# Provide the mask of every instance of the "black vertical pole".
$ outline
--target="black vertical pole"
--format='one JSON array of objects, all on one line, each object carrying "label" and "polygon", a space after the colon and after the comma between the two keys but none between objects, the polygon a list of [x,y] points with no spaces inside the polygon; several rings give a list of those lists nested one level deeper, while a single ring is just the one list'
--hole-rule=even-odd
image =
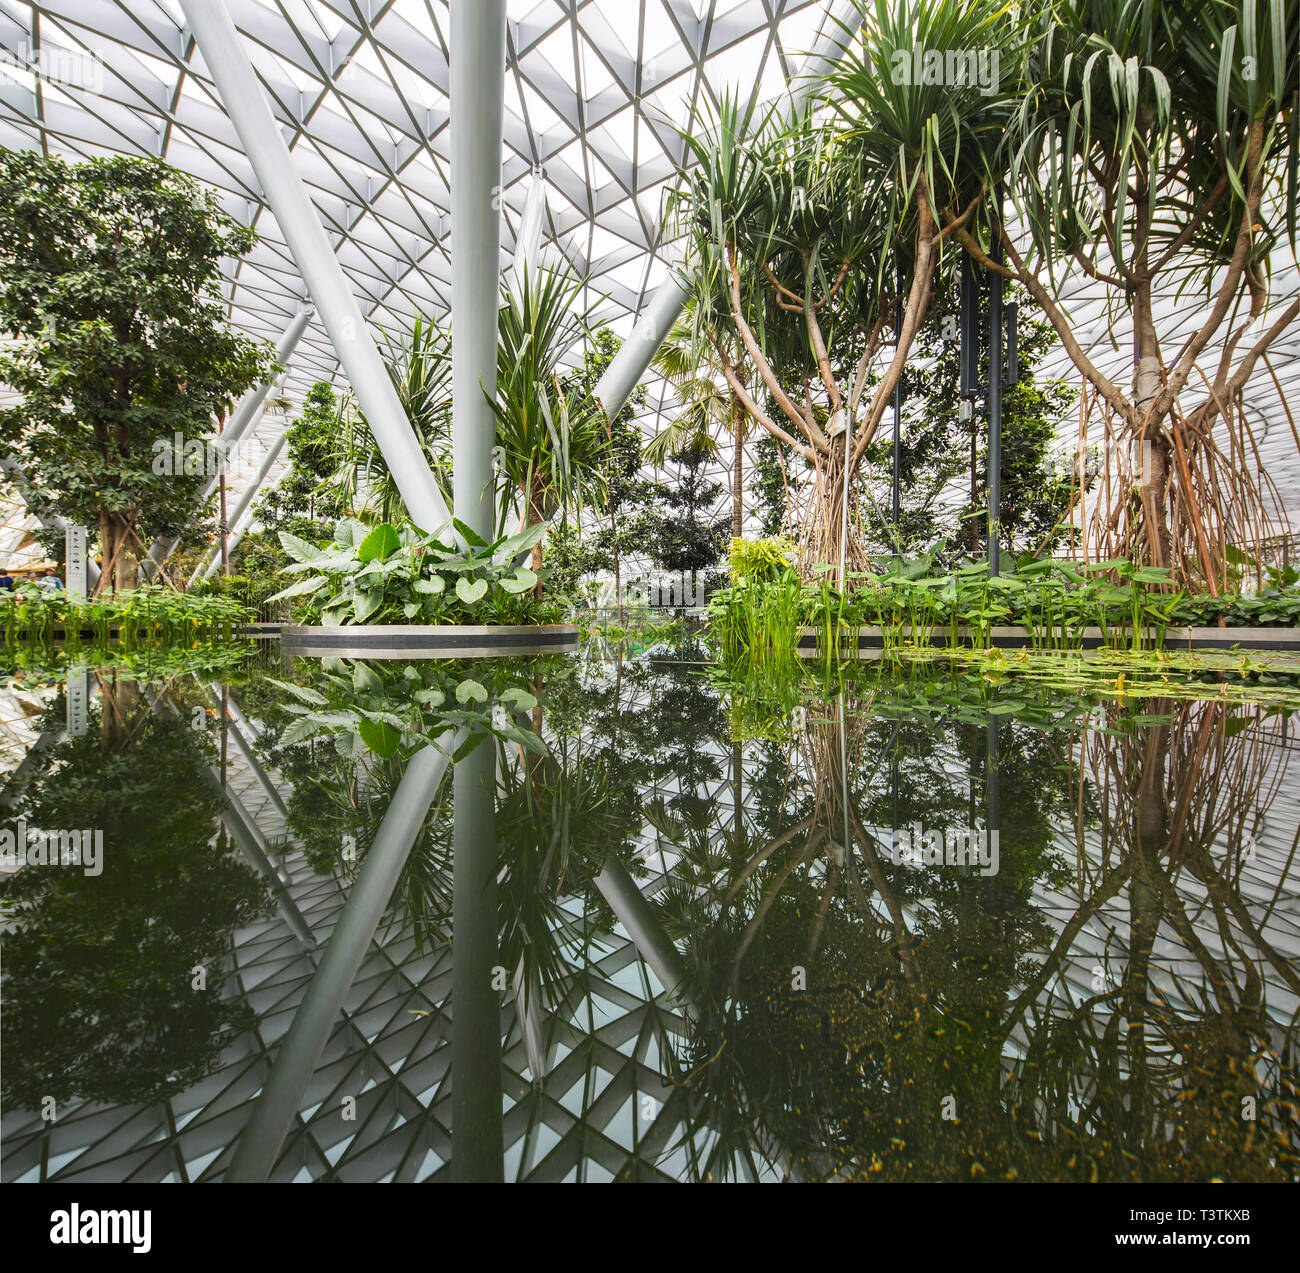
[{"label": "black vertical pole", "polygon": [[[1000,564],[999,530],[1000,526],[1001,440],[1003,373],[1003,275],[993,269],[990,274],[989,351],[989,373],[987,396],[989,427],[987,462],[988,466],[988,558],[991,577],[998,577]],[[1003,256],[999,236],[1002,208],[1002,191],[999,185],[995,197],[996,218],[992,238],[992,261],[1000,264]]]}]

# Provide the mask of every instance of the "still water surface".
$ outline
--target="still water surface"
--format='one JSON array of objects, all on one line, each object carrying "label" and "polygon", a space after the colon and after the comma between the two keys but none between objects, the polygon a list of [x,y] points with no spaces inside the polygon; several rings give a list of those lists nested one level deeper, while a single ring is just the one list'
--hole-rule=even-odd
[{"label": "still water surface", "polygon": [[1295,1180],[1299,1174],[1296,1053],[1300,974],[1300,774],[1289,713],[1263,704],[1110,698],[866,668],[833,683],[727,685],[704,663],[562,657],[489,663],[285,663],[266,652],[216,672],[101,670],[18,677],[9,691],[4,827],[91,834],[85,863],[36,860],[3,877],[3,1180],[439,1180],[444,1179]]}]

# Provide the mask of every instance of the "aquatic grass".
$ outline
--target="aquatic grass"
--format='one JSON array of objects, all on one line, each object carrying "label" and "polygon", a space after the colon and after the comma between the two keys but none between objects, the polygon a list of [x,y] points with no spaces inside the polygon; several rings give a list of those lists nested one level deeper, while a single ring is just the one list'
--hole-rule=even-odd
[{"label": "aquatic grass", "polygon": [[238,628],[252,620],[252,611],[235,600],[221,596],[191,596],[160,586],[148,586],[93,601],[80,601],[63,592],[48,594],[25,593],[0,602],[6,650],[53,648],[62,644],[74,649],[105,646],[114,640],[125,647],[187,645],[199,642],[228,642],[237,639]]},{"label": "aquatic grass", "polygon": [[1020,625],[1028,630],[1032,650],[1061,652],[1081,649],[1086,628],[1097,628],[1102,648],[1140,653],[1163,648],[1170,627],[1203,624],[1300,626],[1300,581],[1278,578],[1279,585],[1258,595],[1223,598],[1190,597],[1174,586],[1170,571],[1119,558],[1080,566],[1047,559],[1022,558],[1013,569],[991,578],[986,561],[955,561],[944,567],[933,553],[911,560],[889,559],[875,572],[850,572],[847,592],[837,587],[829,567],[815,569],[813,580],[800,583],[789,570],[776,582],[740,584],[715,594],[709,619],[729,657],[768,657],[773,651],[797,648],[797,627],[814,627],[821,657],[834,660],[854,656],[861,627],[877,625],[886,653],[929,647],[936,629],[945,629],[947,647],[977,651],[989,648],[995,625]]}]

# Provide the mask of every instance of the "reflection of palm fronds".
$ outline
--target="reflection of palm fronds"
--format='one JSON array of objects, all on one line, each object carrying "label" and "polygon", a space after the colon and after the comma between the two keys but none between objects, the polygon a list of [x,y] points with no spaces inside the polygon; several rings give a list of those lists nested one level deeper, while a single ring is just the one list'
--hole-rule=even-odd
[{"label": "reflection of palm fronds", "polygon": [[498,765],[497,840],[505,848],[498,885],[501,963],[515,973],[524,998],[545,1008],[556,1005],[572,976],[570,958],[580,955],[590,934],[560,903],[565,896],[583,896],[609,851],[624,841],[627,823],[612,803],[609,773],[599,760],[568,756],[562,742],[556,740],[557,760],[542,760],[530,757],[516,769],[503,749]]}]

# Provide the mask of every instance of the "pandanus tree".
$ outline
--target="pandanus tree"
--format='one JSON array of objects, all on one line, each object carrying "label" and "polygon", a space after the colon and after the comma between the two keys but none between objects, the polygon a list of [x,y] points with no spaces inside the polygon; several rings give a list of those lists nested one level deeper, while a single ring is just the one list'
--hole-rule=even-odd
[{"label": "pandanus tree", "polygon": [[687,173],[678,205],[687,234],[694,242],[700,263],[690,316],[692,342],[708,346],[729,390],[753,421],[805,460],[815,474],[811,497],[801,522],[800,565],[839,560],[843,546],[842,511],[847,476],[845,418],[858,407],[851,390],[836,378],[826,351],[870,323],[869,309],[880,241],[872,196],[834,132],[808,115],[786,117],[775,107],[758,116],[744,112],[736,98],[725,98],[712,124],[688,140],[698,164]]},{"label": "pandanus tree", "polygon": [[[563,271],[525,270],[512,285],[503,285],[499,318],[497,393],[492,405],[496,416],[496,454],[499,467],[498,533],[503,533],[513,510],[520,514],[522,528],[548,521],[560,507],[571,508],[601,494],[611,437],[602,409],[569,367],[591,336],[579,301],[583,282]],[[383,355],[391,378],[447,502],[451,503],[451,364],[453,337],[418,315],[408,335],[386,337]],[[343,413],[346,421],[344,457],[335,481],[348,493],[354,511],[389,521],[401,520],[398,490],[361,413],[349,402]],[[541,568],[541,541],[533,549],[533,567]]]},{"label": "pandanus tree", "polygon": [[[1077,513],[1094,557],[1128,556],[1174,570],[1177,581],[1217,592],[1225,581],[1230,547],[1266,538],[1280,511],[1277,493],[1262,468],[1245,409],[1252,374],[1268,369],[1267,352],[1300,315],[1300,300],[1276,298],[1269,262],[1284,238],[1296,249],[1297,177],[1296,121],[1300,118],[1299,26],[1296,0],[1064,0],[1035,6],[1017,110],[1005,149],[1009,218],[987,218],[1006,263],[992,262],[973,226],[958,226],[954,233],[981,263],[1021,282],[1041,306],[1085,383],[1112,459],[1101,497]],[[1134,354],[1128,384],[1105,374],[1089,355],[1090,346],[1060,299],[1059,285],[1067,273],[1105,291],[1111,332],[1126,315]],[[1204,303],[1187,329],[1187,294],[1200,291]]]},{"label": "pandanus tree", "polygon": [[[927,308],[948,237],[971,217],[978,203],[986,153],[1001,135],[1008,106],[996,82],[984,85],[980,67],[999,66],[1004,48],[1012,61],[1018,33],[1001,4],[924,0],[892,7],[881,0],[832,78],[825,109],[777,106],[756,117],[725,99],[712,124],[687,140],[696,163],[684,176],[680,200],[684,226],[701,259],[694,308],[699,331],[730,323],[762,389],[756,396],[720,342],[715,346],[727,382],[753,420],[808,464],[814,477],[799,520],[800,564],[838,563],[841,576],[867,565],[864,548],[848,516],[849,490],[882,421]],[[959,72],[942,83],[910,73],[920,51],[934,52]],[[965,55],[977,48],[986,52],[983,64]]]},{"label": "pandanus tree", "polygon": [[[564,272],[524,269],[513,285],[503,286],[498,351],[498,381],[494,406],[500,474],[517,494],[521,510],[521,529],[546,522],[562,507],[578,507],[601,492],[612,437],[602,407],[587,391],[581,377],[566,371],[566,364],[575,360],[589,334],[585,316],[578,304],[583,281]],[[499,502],[499,528],[504,531],[511,504],[503,492]],[[542,543],[533,547],[533,569],[541,570]]]},{"label": "pandanus tree", "polygon": [[[380,353],[392,383],[434,475],[445,503],[451,505],[450,456],[451,400],[451,337],[422,315],[417,315],[408,333],[384,333]],[[394,523],[402,519],[403,507],[399,491],[385,460],[354,397],[349,395],[339,407],[340,463],[330,484],[335,498],[341,497],[355,515],[372,514],[382,521]]]}]

